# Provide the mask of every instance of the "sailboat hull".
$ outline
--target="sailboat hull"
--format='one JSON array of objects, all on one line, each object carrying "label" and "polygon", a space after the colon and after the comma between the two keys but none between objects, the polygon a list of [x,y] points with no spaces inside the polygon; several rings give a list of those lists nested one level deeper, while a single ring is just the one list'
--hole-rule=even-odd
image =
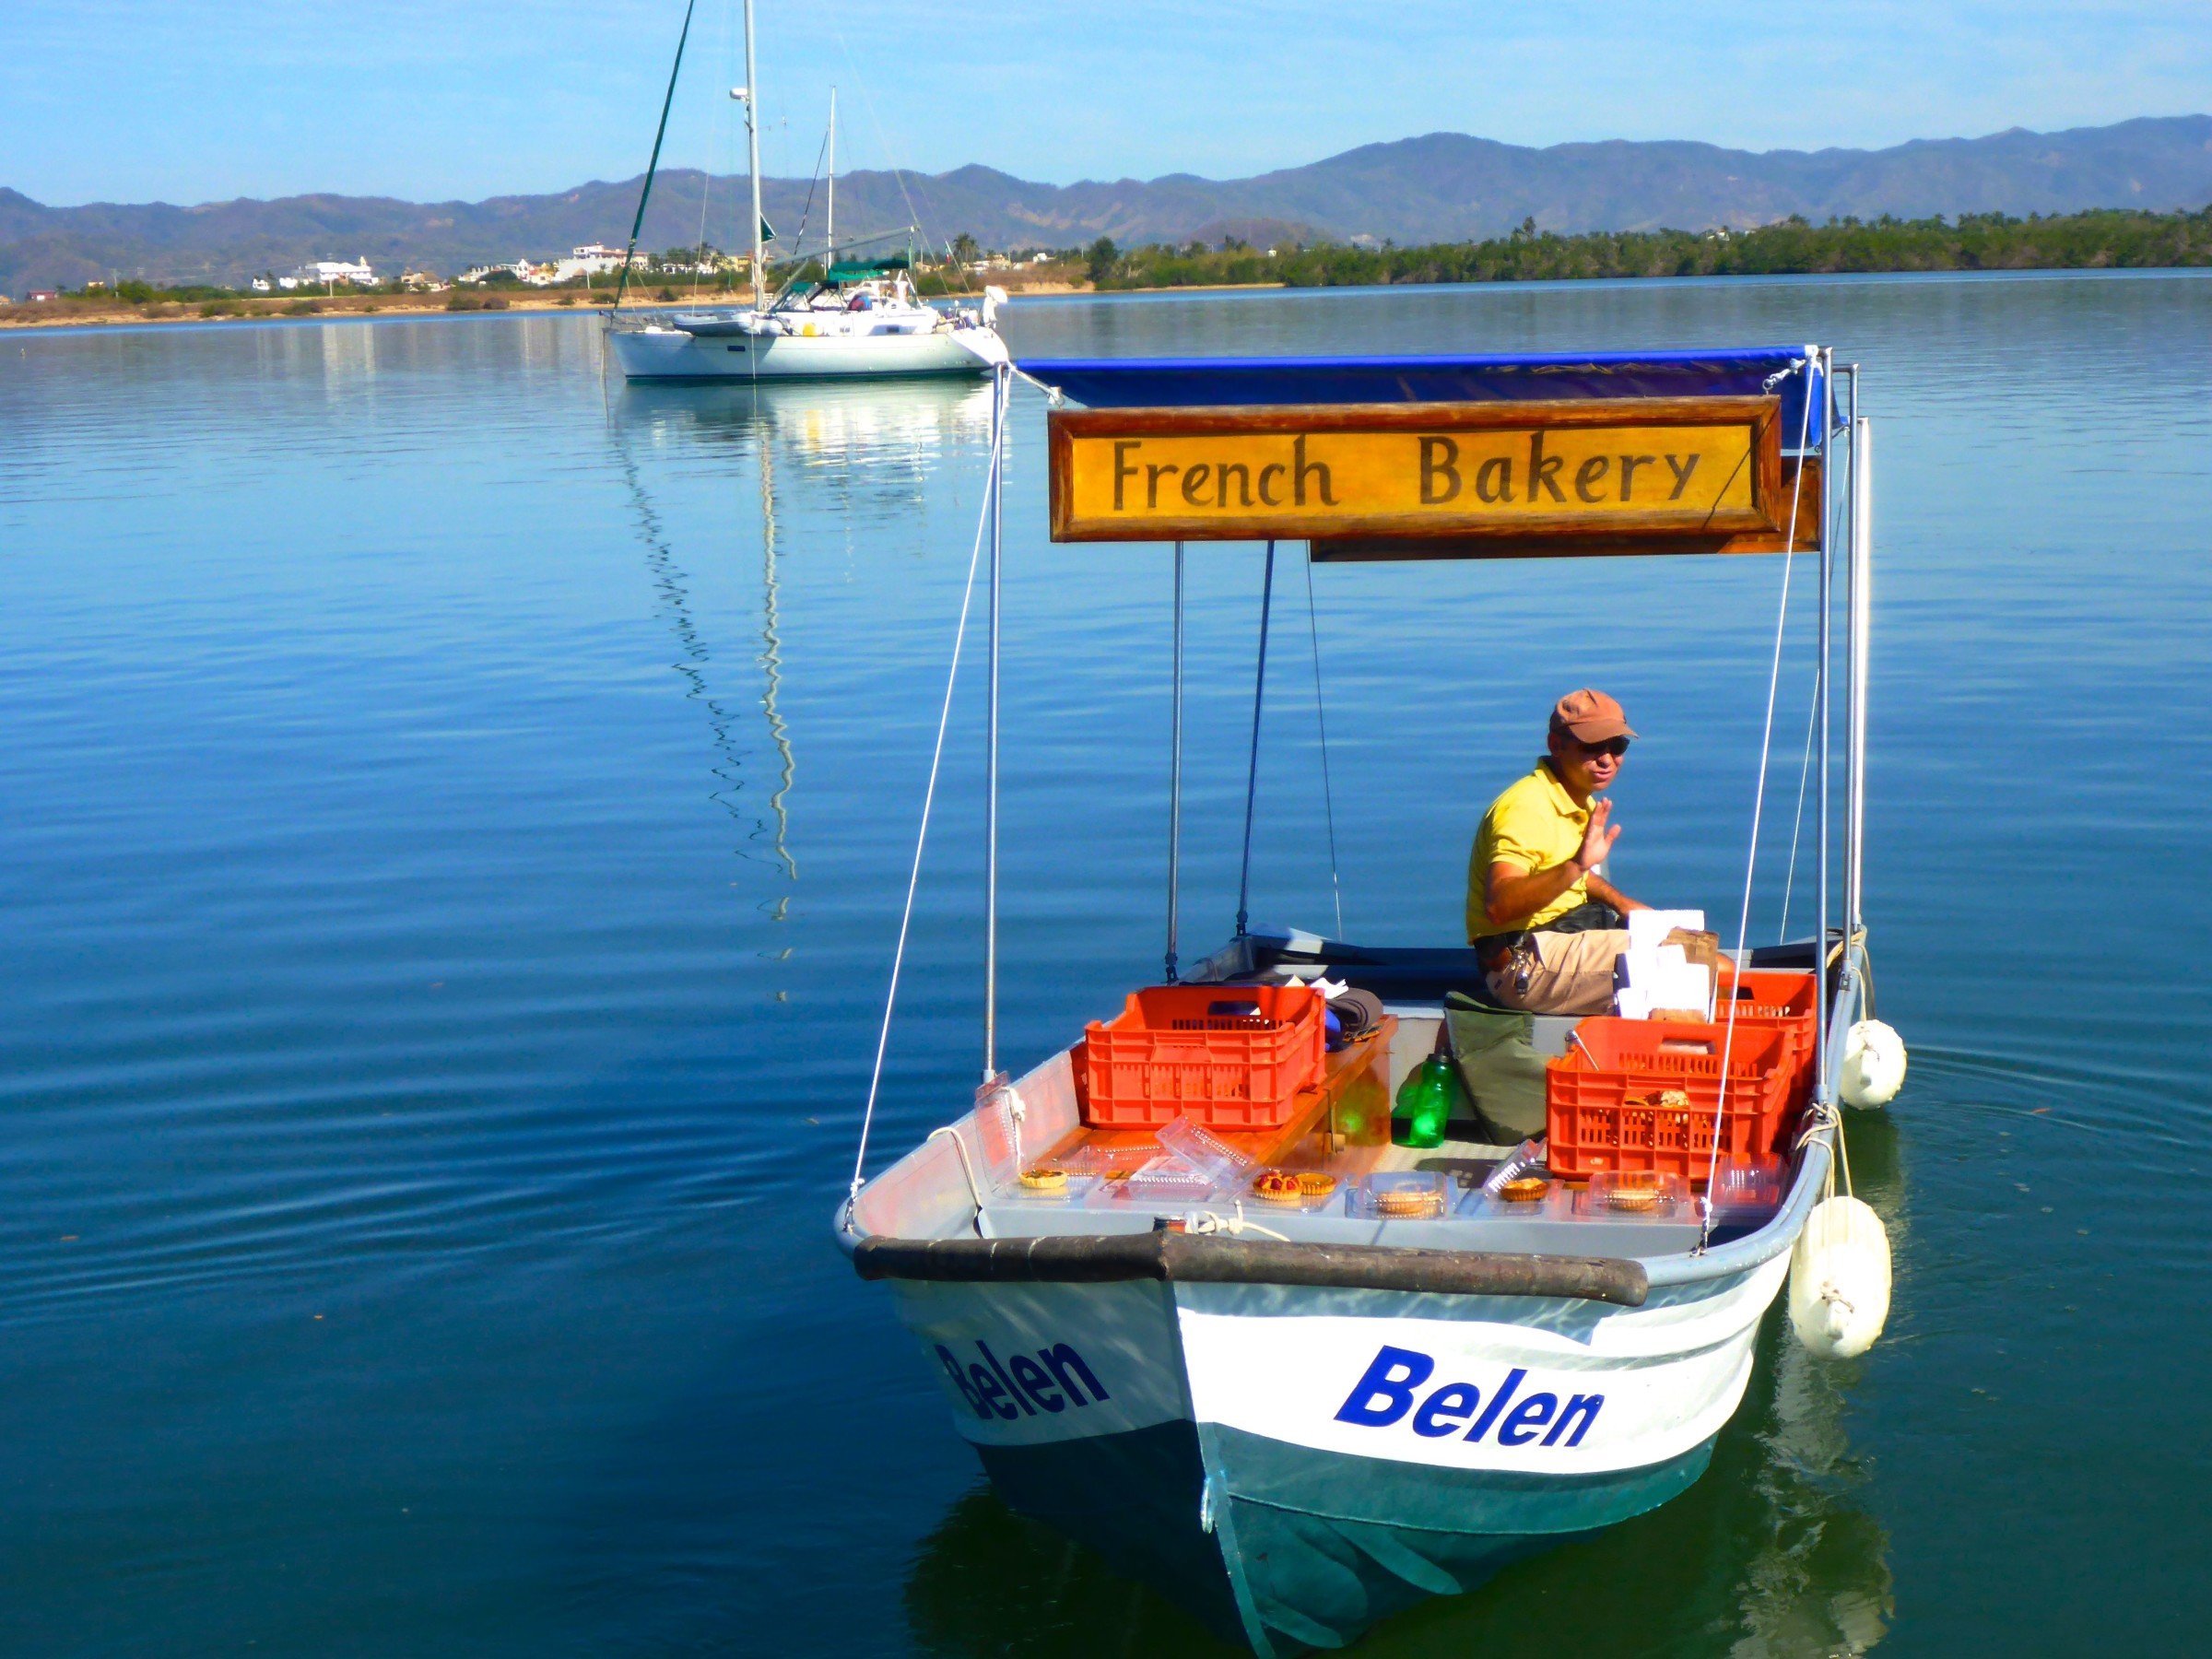
[{"label": "sailboat hull", "polygon": [[1217,1283],[898,1283],[899,1306],[954,1406],[955,1420],[1008,1503],[1091,1545],[1121,1570],[1157,1584],[1223,1635],[1273,1656],[1345,1644],[1379,1619],[1429,1596],[1466,1592],[1512,1561],[1656,1508],[1697,1480],[1748,1381],[1757,1329],[1786,1275],[1786,1255],[1725,1278],[1657,1289],[1639,1309],[1545,1297],[1483,1297]]},{"label": "sailboat hull", "polygon": [[835,380],[929,376],[981,377],[1008,359],[1006,347],[995,333],[986,329],[945,329],[912,334],[794,335],[689,333],[679,329],[652,327],[609,331],[606,338],[623,374],[632,380],[665,382],[718,382]]}]

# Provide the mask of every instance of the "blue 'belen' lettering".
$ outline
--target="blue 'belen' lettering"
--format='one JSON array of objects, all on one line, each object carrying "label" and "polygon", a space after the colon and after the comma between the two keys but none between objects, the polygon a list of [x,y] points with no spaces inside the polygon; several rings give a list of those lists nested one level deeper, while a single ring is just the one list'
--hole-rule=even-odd
[{"label": "blue 'belen' lettering", "polygon": [[1559,1402],[1557,1395],[1547,1393],[1539,1393],[1524,1398],[1504,1420],[1498,1431],[1499,1444],[1516,1447],[1535,1439],[1538,1431],[1551,1421],[1557,1411]]},{"label": "blue 'belen' lettering", "polygon": [[1415,1394],[1435,1371],[1434,1358],[1416,1351],[1384,1345],[1334,1416],[1336,1420],[1362,1427],[1387,1428],[1410,1416],[1413,1433],[1436,1440],[1453,1435],[1482,1406],[1462,1439],[1480,1443],[1495,1427],[1500,1446],[1517,1447],[1540,1440],[1543,1446],[1578,1447],[1603,1407],[1604,1394],[1573,1394],[1562,1409],[1558,1394],[1537,1393],[1515,1402],[1515,1396],[1529,1374],[1524,1368],[1512,1368],[1484,1402],[1481,1391],[1469,1382],[1448,1382],[1430,1392],[1415,1410]]},{"label": "blue 'belen' lettering", "polygon": [[1335,1416],[1337,1420],[1360,1426],[1387,1427],[1398,1421],[1412,1406],[1414,1390],[1434,1371],[1435,1359],[1418,1352],[1384,1345]]},{"label": "blue 'belen' lettering", "polygon": [[978,1417],[987,1418],[994,1415],[974,1390],[959,1362],[943,1344],[935,1345],[935,1351],[958,1392]]},{"label": "blue 'belen' lettering", "polygon": [[1003,1363],[985,1342],[977,1338],[972,1343],[982,1360],[964,1362],[942,1344],[934,1345],[935,1351],[959,1396],[979,1418],[1010,1420],[1018,1416],[1065,1412],[1071,1404],[1079,1408],[1111,1398],[1109,1392],[1077,1350],[1064,1341],[1031,1356],[1017,1354]]},{"label": "blue 'belen' lettering", "polygon": [[1576,1394],[1571,1398],[1565,1410],[1559,1414],[1542,1443],[1547,1447],[1559,1441],[1571,1419],[1576,1423],[1573,1432],[1564,1442],[1570,1447],[1578,1446],[1605,1402],[1603,1394]]}]

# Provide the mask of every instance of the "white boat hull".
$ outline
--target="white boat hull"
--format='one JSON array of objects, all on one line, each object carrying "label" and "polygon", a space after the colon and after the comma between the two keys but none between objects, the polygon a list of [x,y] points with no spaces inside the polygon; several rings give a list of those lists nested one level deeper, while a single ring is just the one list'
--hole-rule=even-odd
[{"label": "white boat hull", "polygon": [[725,334],[696,335],[677,328],[612,329],[605,336],[623,374],[633,380],[712,382],[985,375],[1009,357],[996,332],[982,328],[945,329],[913,334],[762,335]]},{"label": "white boat hull", "polygon": [[1787,1277],[1786,1253],[1735,1277],[1655,1289],[1637,1309],[1581,1300],[1208,1283],[897,1284],[898,1305],[951,1403],[955,1420],[1009,1500],[1083,1537],[1135,1572],[1182,1579],[1185,1603],[1265,1655],[1341,1644],[1379,1618],[1425,1596],[1469,1590],[1510,1560],[1660,1505],[1695,1480],[1744,1394],[1760,1321]]},{"label": "white boat hull", "polygon": [[[1188,1211],[1181,1235],[1133,1212],[998,1197],[1025,1145],[1055,1147],[1078,1120],[1071,1055],[1064,1051],[1018,1081],[1021,1129],[1009,1147],[979,1112],[927,1140],[861,1189],[839,1218],[839,1235],[864,1277],[889,1283],[965,1437],[1009,1505],[1053,1524],[1266,1658],[1346,1645],[1380,1619],[1428,1597],[1473,1590],[1508,1563],[1658,1508],[1698,1481],[1747,1388],[1761,1324],[1788,1278],[1791,1253],[1830,1167],[1829,1143],[1817,1127],[1799,1151],[1779,1207],[1763,1220],[1723,1221],[1705,1242],[1606,1220],[1561,1241],[1506,1220],[1373,1222],[1345,1216],[1283,1216],[1271,1243],[1205,1233]],[[1843,992],[1830,1019],[1836,1032],[1855,1018],[1855,990]]]}]

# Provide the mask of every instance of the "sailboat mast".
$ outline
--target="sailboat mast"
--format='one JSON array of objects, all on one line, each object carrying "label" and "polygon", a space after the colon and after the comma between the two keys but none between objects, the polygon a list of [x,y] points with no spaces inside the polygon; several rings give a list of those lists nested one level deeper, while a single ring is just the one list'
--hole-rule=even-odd
[{"label": "sailboat mast", "polygon": [[746,109],[748,137],[748,164],[751,182],[753,305],[757,312],[765,304],[763,271],[764,251],[759,133],[758,79],[755,60],[755,41],[753,0],[744,0],[744,22],[747,87]]},{"label": "sailboat mast", "polygon": [[836,151],[836,89],[833,85],[830,91],[828,145],[828,192],[826,243],[834,264],[834,209]]}]

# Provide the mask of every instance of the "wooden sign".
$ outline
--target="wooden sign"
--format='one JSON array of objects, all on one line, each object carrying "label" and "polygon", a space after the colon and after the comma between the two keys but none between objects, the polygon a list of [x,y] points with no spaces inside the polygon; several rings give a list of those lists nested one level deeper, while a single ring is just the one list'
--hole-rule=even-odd
[{"label": "wooden sign", "polygon": [[1316,558],[1476,557],[1593,551],[1751,551],[1780,547],[1790,500],[1780,446],[1779,400],[1772,396],[1424,405],[1064,410],[1050,415],[1052,534],[1054,540],[1313,540]]}]

